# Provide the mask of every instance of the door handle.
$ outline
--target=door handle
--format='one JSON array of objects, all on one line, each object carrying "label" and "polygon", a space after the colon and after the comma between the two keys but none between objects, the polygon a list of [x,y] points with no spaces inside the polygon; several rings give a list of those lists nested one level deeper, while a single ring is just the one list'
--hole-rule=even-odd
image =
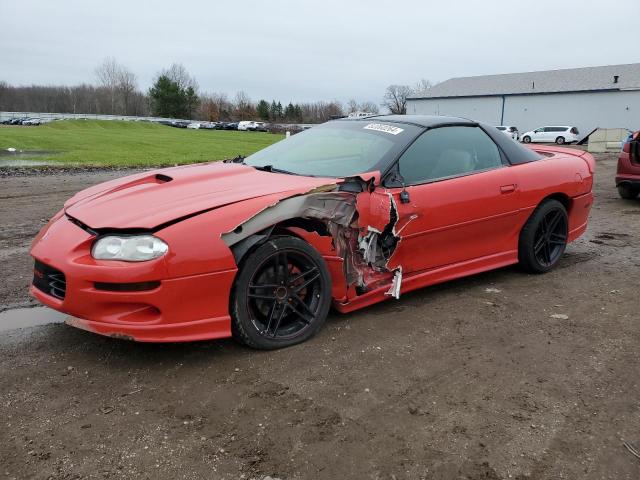
[{"label": "door handle", "polygon": [[500,192],[503,194],[511,193],[515,191],[517,186],[516,184],[510,184],[508,185],[504,185],[500,187]]}]

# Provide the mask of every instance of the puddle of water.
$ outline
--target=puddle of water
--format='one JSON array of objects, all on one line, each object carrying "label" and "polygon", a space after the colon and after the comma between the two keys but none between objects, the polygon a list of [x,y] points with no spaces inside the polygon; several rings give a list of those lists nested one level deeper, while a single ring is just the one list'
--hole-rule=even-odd
[{"label": "puddle of water", "polygon": [[22,328],[44,325],[52,323],[60,323],[64,322],[68,315],[46,307],[34,307],[30,308],[20,308],[7,310],[0,313],[0,332]]},{"label": "puddle of water", "polygon": [[0,149],[0,167],[12,167],[35,166],[43,166],[56,164],[54,162],[43,160],[33,160],[32,158],[34,157],[55,155],[58,152],[46,151],[11,151],[4,149]]},{"label": "puddle of water", "polygon": [[54,162],[42,161],[33,160],[15,159],[4,159],[0,158],[0,167],[13,167],[36,166],[43,166],[54,165]]}]

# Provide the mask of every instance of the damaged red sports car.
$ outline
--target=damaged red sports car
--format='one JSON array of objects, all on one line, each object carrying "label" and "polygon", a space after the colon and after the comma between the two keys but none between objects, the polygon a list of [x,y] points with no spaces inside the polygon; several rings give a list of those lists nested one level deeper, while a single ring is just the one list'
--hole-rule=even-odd
[{"label": "damaged red sports car", "polygon": [[31,293],[44,304],[73,316],[67,323],[96,333],[139,341],[168,342],[234,337],[252,347],[266,349],[285,347],[308,339],[322,327],[331,305],[340,312],[349,312],[427,285],[517,263],[530,272],[545,273],[557,264],[567,245],[585,231],[592,202],[594,158],[586,152],[558,147],[522,147],[493,127],[460,118],[406,115],[335,120],[302,132],[245,158],[144,172],[89,188],[73,196],[35,238],[30,252],[36,261]]}]

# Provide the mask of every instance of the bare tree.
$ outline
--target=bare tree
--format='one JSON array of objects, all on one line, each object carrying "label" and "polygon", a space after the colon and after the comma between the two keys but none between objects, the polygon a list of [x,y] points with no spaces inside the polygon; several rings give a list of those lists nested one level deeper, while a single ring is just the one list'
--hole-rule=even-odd
[{"label": "bare tree", "polygon": [[131,115],[132,109],[133,98],[137,90],[137,79],[135,74],[124,67],[120,67],[117,73],[117,91],[123,103],[123,115]]},{"label": "bare tree", "polygon": [[426,79],[422,78],[419,82],[417,82],[413,89],[413,93],[418,94],[426,94],[431,87],[433,86],[432,82]]},{"label": "bare tree", "polygon": [[362,102],[359,106],[360,111],[368,113],[376,114],[379,113],[379,109],[377,105],[373,102],[369,101],[364,101],[366,102]]},{"label": "bare tree", "polygon": [[252,111],[255,110],[249,97],[244,91],[238,91],[235,97],[234,104],[236,115],[240,120],[244,120],[252,115]]},{"label": "bare tree", "polygon": [[346,107],[346,113],[354,113],[358,111],[360,107],[355,99],[351,99],[347,102]]},{"label": "bare tree", "polygon": [[161,74],[167,76],[171,80],[177,83],[181,89],[186,90],[190,87],[197,93],[199,89],[199,86],[195,78],[191,76],[183,65],[178,63],[173,63],[169,68],[162,71]]},{"label": "bare tree", "polygon": [[120,67],[114,57],[106,57],[100,65],[96,68],[95,73],[100,85],[107,90],[110,96],[111,110],[111,114],[115,113],[116,90],[118,85],[118,79]]},{"label": "bare tree", "polygon": [[95,73],[100,86],[104,88],[107,92],[109,97],[111,114],[121,113],[125,115],[129,114],[131,110],[132,100],[137,90],[137,80],[135,74],[122,65],[118,63],[114,57],[107,57],[103,61],[96,69]]},{"label": "bare tree", "polygon": [[411,86],[406,85],[391,85],[387,87],[382,105],[388,108],[392,114],[406,114],[406,108],[407,98],[412,92]]}]

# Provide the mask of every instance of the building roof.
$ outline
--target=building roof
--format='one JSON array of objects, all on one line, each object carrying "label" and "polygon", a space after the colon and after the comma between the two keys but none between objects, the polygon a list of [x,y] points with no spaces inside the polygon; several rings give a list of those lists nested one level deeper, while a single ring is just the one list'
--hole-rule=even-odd
[{"label": "building roof", "polygon": [[452,78],[436,85],[427,91],[409,97],[410,99],[482,96],[493,96],[527,94],[597,91],[626,90],[640,89],[640,63],[604,66],[519,73]]}]

